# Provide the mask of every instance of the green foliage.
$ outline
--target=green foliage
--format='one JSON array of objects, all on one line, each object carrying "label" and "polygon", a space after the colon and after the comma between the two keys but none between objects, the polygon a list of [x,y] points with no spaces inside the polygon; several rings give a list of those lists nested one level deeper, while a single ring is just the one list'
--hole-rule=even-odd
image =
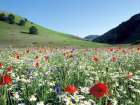
[{"label": "green foliage", "polygon": [[0,13],[0,21],[5,21],[6,19],[5,13]]},{"label": "green foliage", "polygon": [[26,20],[25,19],[21,19],[18,24],[18,25],[23,26],[25,26],[26,22]]},{"label": "green foliage", "polygon": [[35,26],[31,26],[29,29],[29,33],[32,34],[38,34],[38,30]]},{"label": "green foliage", "polygon": [[9,25],[10,24],[14,24],[15,22],[15,16],[13,14],[9,14],[7,18],[8,20]]}]

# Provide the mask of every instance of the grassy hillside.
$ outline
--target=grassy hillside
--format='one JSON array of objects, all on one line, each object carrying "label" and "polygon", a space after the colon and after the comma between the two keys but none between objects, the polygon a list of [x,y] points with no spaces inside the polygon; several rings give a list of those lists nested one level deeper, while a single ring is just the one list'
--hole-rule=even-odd
[{"label": "grassy hillside", "polygon": [[140,13],[139,13],[135,15],[130,18],[130,19],[126,21],[121,23],[121,24],[107,32],[101,36],[100,36],[97,38],[92,41],[94,41],[102,43],[117,44],[140,44]]},{"label": "grassy hillside", "polygon": [[[67,46],[84,48],[82,47],[97,47],[102,46],[102,44],[94,43],[85,41],[77,37],[71,35],[58,32],[48,29],[45,28],[36,24],[31,23],[33,22],[27,21],[25,26],[20,26],[16,24],[11,24],[1,21],[0,22],[0,46],[3,47],[11,46],[14,47],[29,47],[34,46],[41,47],[45,46],[54,47],[62,47]],[[37,27],[38,28],[39,34],[37,35],[28,34],[29,27],[32,26],[32,25]],[[21,18],[22,17],[16,16],[15,15],[15,20],[17,24]]]}]

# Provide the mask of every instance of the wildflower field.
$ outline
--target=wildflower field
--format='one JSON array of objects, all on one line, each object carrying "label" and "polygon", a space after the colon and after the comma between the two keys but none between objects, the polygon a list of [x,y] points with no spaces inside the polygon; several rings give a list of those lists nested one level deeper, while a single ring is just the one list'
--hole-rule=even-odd
[{"label": "wildflower field", "polygon": [[20,49],[10,48],[0,49],[0,105],[140,105],[140,48],[103,48],[81,49],[67,48],[63,49],[47,48],[28,48]]}]

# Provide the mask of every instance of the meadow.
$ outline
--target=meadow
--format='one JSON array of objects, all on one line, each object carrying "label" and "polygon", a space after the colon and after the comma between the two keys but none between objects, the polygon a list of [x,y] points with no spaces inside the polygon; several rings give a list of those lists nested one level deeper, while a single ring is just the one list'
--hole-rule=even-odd
[{"label": "meadow", "polygon": [[[85,48],[89,48],[98,46],[99,47],[108,45],[92,42],[86,41],[79,37],[77,37],[73,35],[60,32],[55,31],[51,29],[49,29],[34,23],[27,19],[25,25],[21,26],[22,25],[18,25],[20,21],[20,20],[24,20],[26,19],[15,14],[11,14],[15,17],[14,22],[13,24],[10,24],[6,21],[4,21],[0,20],[0,47],[3,48],[11,46],[14,47],[18,48],[33,47],[47,47],[45,46],[54,47],[62,47],[69,46],[67,47]],[[29,29],[31,26],[35,26],[38,30],[38,34],[29,34]],[[0,16],[1,14],[5,14],[5,16],[7,16],[11,13],[4,12],[0,12]],[[1,15],[0,17],[1,19]]]},{"label": "meadow", "polygon": [[65,49],[53,48],[1,48],[0,51],[0,105],[140,105],[140,48],[123,48],[118,47],[114,48],[92,48],[86,49],[64,48]]}]

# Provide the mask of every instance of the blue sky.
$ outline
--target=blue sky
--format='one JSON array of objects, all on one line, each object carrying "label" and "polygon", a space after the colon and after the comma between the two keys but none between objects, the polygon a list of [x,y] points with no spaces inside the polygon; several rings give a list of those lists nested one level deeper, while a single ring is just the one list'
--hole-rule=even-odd
[{"label": "blue sky", "polygon": [[82,37],[86,36],[91,34],[100,35],[104,33],[124,21],[128,19],[132,16],[137,13],[140,13],[140,0],[0,0],[0,10],[2,10],[15,13],[19,15],[27,18],[33,21],[34,22],[57,31],[73,34]]}]

